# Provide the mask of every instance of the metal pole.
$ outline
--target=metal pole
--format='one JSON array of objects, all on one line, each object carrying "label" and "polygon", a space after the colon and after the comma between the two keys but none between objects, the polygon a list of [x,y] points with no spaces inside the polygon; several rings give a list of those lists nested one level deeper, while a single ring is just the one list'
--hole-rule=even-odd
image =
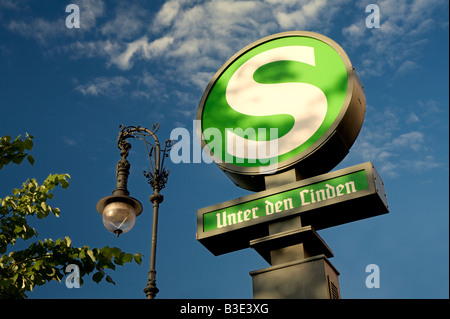
[{"label": "metal pole", "polygon": [[[118,173],[117,189],[122,190],[126,190],[126,184],[129,171],[129,164],[126,158],[131,147],[130,143],[125,140],[128,138],[139,138],[144,142],[150,162],[151,168],[147,171],[143,172],[144,176],[148,178],[148,183],[153,187],[153,193],[150,197],[150,201],[153,205],[153,220],[152,231],[151,254],[149,276],[146,288],[144,289],[147,299],[154,299],[159,290],[156,286],[156,256],[157,234],[159,204],[162,203],[164,197],[158,192],[164,188],[170,171],[164,168],[164,160],[175,143],[171,140],[166,140],[161,150],[161,145],[155,133],[159,130],[159,123],[155,123],[151,129],[131,126],[126,127],[121,124],[118,139],[118,146],[121,151],[122,159],[118,165]],[[154,139],[154,144],[145,139],[150,136]]]},{"label": "metal pole", "polygon": [[154,194],[151,195],[150,200],[153,204],[153,220],[152,231],[151,254],[149,276],[147,287],[143,290],[146,294],[147,299],[154,299],[159,290],[156,286],[156,256],[157,236],[158,214],[159,208],[159,204],[163,201],[163,197],[160,193],[159,195],[159,191],[156,187],[154,190]]}]

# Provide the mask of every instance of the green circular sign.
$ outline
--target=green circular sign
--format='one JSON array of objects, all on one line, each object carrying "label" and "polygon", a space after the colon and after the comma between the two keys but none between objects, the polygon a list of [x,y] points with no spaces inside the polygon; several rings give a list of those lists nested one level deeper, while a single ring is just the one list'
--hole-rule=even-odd
[{"label": "green circular sign", "polygon": [[[305,177],[312,172],[325,173],[341,161],[356,138],[362,125],[365,109],[365,99],[362,87],[347,56],[340,46],[327,37],[311,32],[284,32],[260,40],[248,46],[229,59],[211,80],[202,97],[197,114],[198,125],[197,130],[203,148],[213,159],[238,185],[248,189],[262,189],[257,176],[278,173],[294,167]],[[328,162],[316,156],[328,156]],[[317,152],[322,149],[326,152]]]}]

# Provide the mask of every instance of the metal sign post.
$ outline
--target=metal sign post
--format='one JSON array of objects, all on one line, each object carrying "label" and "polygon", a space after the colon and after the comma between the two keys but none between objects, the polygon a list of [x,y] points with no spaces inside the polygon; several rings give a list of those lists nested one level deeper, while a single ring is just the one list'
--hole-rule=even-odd
[{"label": "metal sign post", "polygon": [[197,133],[203,149],[237,186],[259,192],[254,194],[201,209],[197,213],[197,238],[214,256],[246,248],[253,248],[272,266],[251,272],[254,298],[340,298],[339,273],[329,261],[334,254],[317,232],[317,230],[387,213],[388,209],[383,182],[370,162],[329,173],[346,155],[360,131],[364,118],[366,104],[364,90],[349,59],[341,47],[331,39],[315,33],[294,31],[277,34],[262,39],[244,48],[226,62],[209,83],[201,99],[197,113]]}]

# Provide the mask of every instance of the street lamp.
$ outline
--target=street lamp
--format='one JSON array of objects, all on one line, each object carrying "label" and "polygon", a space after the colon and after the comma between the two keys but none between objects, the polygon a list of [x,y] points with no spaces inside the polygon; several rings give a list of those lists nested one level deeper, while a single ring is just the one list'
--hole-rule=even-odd
[{"label": "street lamp", "polygon": [[[138,138],[144,142],[151,167],[148,171],[142,172],[153,189],[153,193],[150,197],[153,207],[152,244],[149,277],[146,287],[144,291],[148,299],[154,299],[159,290],[156,286],[156,272],[155,268],[156,258],[157,226],[159,205],[163,200],[163,196],[159,193],[165,186],[170,171],[165,169],[164,162],[174,144],[172,140],[166,140],[162,150],[159,140],[155,134],[160,127],[159,123],[155,123],[151,129],[132,126],[125,127],[121,124],[117,143],[122,158],[118,161],[116,174],[117,178],[116,188],[113,192],[112,196],[108,196],[100,200],[97,204],[97,210],[102,216],[105,227],[110,231],[118,236],[129,231],[133,227],[136,217],[142,213],[143,208],[141,203],[137,199],[130,197],[127,187],[130,165],[127,158],[131,145],[127,140],[129,138]],[[147,137],[152,137],[154,141],[147,141]]]}]

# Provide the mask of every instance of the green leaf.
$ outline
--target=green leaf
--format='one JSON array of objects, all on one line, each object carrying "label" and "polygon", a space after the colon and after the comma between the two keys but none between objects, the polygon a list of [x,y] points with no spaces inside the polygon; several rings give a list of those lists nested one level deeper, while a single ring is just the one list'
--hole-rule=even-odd
[{"label": "green leaf", "polygon": [[81,249],[78,255],[78,256],[80,259],[84,259],[85,258],[85,254],[86,254],[84,249]]},{"label": "green leaf", "polygon": [[130,254],[125,253],[122,259],[124,263],[128,263],[132,262],[133,258],[133,256],[134,255]]},{"label": "green leaf", "polygon": [[21,163],[23,160],[25,156],[25,154],[20,154],[18,155],[14,155],[13,159],[12,157],[12,162],[18,165],[21,164]]},{"label": "green leaf", "polygon": [[28,162],[32,165],[34,165],[35,160],[34,159],[32,155],[28,155],[27,158]]},{"label": "green leaf", "polygon": [[19,233],[23,231],[23,230],[22,226],[18,225],[15,225],[14,232],[15,233]]},{"label": "green leaf", "polygon": [[104,272],[100,271],[96,273],[95,273],[92,278],[94,282],[98,283],[97,284],[102,280],[104,276]]},{"label": "green leaf", "polygon": [[92,250],[87,250],[87,254],[91,259],[91,260],[95,262],[95,257]]},{"label": "green leaf", "polygon": [[109,253],[113,256],[118,257],[120,255],[121,251],[120,249],[116,247],[113,247],[109,249]]},{"label": "green leaf", "polygon": [[109,275],[106,276],[106,281],[111,283],[115,285],[115,283]]},{"label": "green leaf", "polygon": [[54,208],[53,207],[52,212],[56,217],[59,217],[60,213],[60,209],[58,208]]},{"label": "green leaf", "polygon": [[11,141],[11,136],[6,135],[2,137],[2,140],[6,142],[6,144],[9,144]]},{"label": "green leaf", "polygon": [[25,148],[25,149],[30,150],[33,148],[33,143],[31,139],[26,139],[23,144]]},{"label": "green leaf", "polygon": [[142,261],[142,254],[138,253],[133,256],[133,257],[135,261],[138,265],[141,265]]},{"label": "green leaf", "polygon": [[41,205],[40,205],[44,211],[47,211],[48,209],[48,204],[47,206],[46,202],[41,202]]},{"label": "green leaf", "polygon": [[124,256],[124,255],[122,252],[118,257],[114,257],[113,262],[114,260],[114,263],[120,266],[123,266],[124,262],[123,258]]},{"label": "green leaf", "polygon": [[37,270],[40,268],[41,264],[43,264],[44,261],[41,259],[42,260],[38,260],[35,262],[33,267]]}]

